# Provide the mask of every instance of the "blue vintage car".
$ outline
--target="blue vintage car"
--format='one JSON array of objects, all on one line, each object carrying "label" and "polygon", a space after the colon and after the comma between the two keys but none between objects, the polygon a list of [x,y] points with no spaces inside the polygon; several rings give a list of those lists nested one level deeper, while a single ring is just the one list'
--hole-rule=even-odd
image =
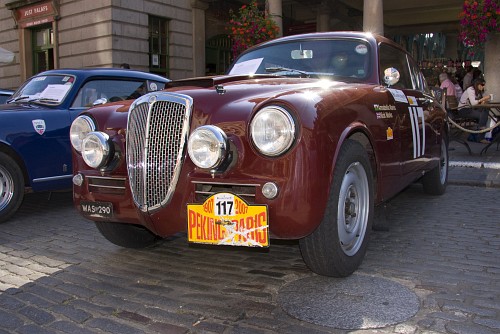
[{"label": "blue vintage car", "polygon": [[15,91],[4,89],[0,89],[0,104],[2,104],[6,102],[12,95],[14,92]]},{"label": "blue vintage car", "polygon": [[146,93],[162,89],[169,80],[160,76],[139,71],[108,68],[102,69],[62,69],[43,72],[29,79],[7,100],[7,104],[0,105],[0,223],[5,221],[17,211],[26,191],[49,191],[71,189],[72,169],[71,147],[69,133],[71,122],[84,110],[95,105],[125,100],[134,99]]}]

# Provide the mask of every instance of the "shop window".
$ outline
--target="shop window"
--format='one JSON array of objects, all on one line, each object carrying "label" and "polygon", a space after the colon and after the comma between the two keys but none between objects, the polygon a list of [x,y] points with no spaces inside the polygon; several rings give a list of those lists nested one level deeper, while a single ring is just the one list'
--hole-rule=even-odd
[{"label": "shop window", "polygon": [[32,30],[33,52],[33,68],[35,74],[41,72],[48,70],[54,69],[54,35],[53,30],[51,25],[47,26],[42,26]]},{"label": "shop window", "polygon": [[153,16],[149,16],[149,71],[169,78],[169,29],[168,31],[169,20],[167,19]]}]

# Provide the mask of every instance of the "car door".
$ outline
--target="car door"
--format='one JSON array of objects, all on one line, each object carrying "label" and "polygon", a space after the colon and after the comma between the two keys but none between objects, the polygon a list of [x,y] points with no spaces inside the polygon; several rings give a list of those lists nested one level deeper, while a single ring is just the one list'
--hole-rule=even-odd
[{"label": "car door", "polygon": [[394,100],[399,121],[398,124],[398,138],[400,142],[400,148],[398,160],[401,166],[402,178],[408,183],[416,179],[421,171],[424,167],[430,154],[428,147],[433,141],[434,135],[429,126],[429,118],[432,101],[424,93],[416,83],[418,79],[413,75],[409,60],[408,55],[401,50],[387,44],[381,44],[379,50],[381,72],[388,68],[397,70],[399,74],[399,81],[393,85],[387,88]]}]

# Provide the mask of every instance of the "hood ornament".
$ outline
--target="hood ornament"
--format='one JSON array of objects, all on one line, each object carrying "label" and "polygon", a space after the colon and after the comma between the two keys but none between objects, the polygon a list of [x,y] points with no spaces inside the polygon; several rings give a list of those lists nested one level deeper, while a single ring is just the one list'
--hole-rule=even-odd
[{"label": "hood ornament", "polygon": [[226,93],[226,91],[223,86],[224,85],[216,85],[215,88],[216,92],[220,95],[222,95]]}]

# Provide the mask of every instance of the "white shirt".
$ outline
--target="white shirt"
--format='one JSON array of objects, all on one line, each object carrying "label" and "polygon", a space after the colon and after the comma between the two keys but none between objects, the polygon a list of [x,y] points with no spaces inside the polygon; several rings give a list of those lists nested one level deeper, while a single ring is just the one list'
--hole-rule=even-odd
[{"label": "white shirt", "polygon": [[476,96],[474,86],[470,86],[470,87],[466,89],[459,100],[458,109],[469,106],[479,104],[479,100],[476,99]]}]

